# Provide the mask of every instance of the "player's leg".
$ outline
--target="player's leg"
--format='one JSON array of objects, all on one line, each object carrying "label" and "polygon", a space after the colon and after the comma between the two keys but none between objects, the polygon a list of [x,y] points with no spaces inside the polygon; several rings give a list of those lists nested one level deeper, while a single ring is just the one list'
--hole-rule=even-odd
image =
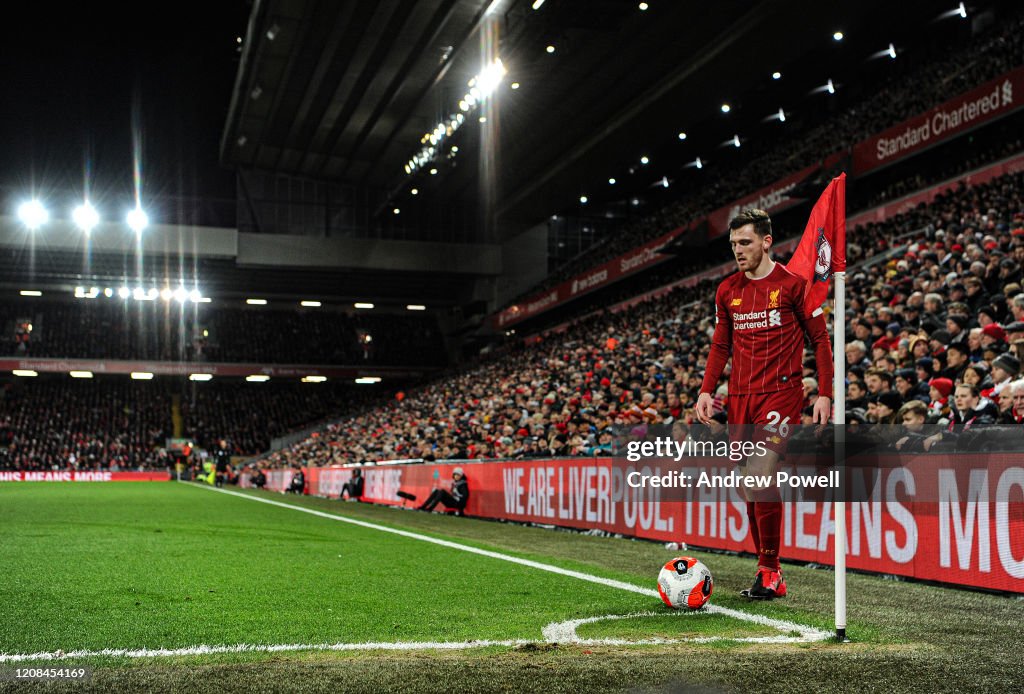
[{"label": "player's leg", "polygon": [[748,458],[746,468],[748,477],[752,479],[752,486],[746,488],[748,503],[748,515],[753,514],[752,527],[757,528],[757,571],[752,588],[747,592],[748,598],[767,599],[784,596],[787,591],[779,563],[779,553],[781,542],[782,502],[774,480],[780,456],[776,451],[766,450],[764,454],[755,455]]},{"label": "player's leg", "polygon": [[747,458],[747,473],[755,483],[748,490],[748,500],[753,502],[754,519],[758,532],[758,571],[753,585],[748,594],[752,598],[769,599],[786,595],[787,588],[781,572],[779,554],[781,545],[782,503],[776,481],[777,464],[784,455],[789,438],[796,430],[802,405],[802,390],[793,389],[760,396],[754,415],[756,441],[762,441],[766,452]]},{"label": "player's leg", "polygon": [[[726,411],[731,440],[743,442],[749,440],[753,433],[753,428],[748,424],[742,424],[750,421],[749,406],[750,396],[744,395],[730,395],[727,401]],[[755,512],[755,501],[747,496],[746,511],[755,554],[759,551],[761,544]],[[746,460],[738,468],[741,475],[747,475]]]}]

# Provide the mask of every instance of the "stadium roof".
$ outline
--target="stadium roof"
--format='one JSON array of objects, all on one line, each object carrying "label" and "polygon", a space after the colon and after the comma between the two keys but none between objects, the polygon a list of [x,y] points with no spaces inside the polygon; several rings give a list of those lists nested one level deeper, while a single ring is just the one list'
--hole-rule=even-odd
[{"label": "stadium roof", "polygon": [[[791,1],[691,3],[655,1],[643,12],[637,3],[607,0],[550,0],[534,11],[529,0],[432,0],[421,2],[379,1],[256,0],[220,150],[223,163],[386,190],[398,205],[415,185],[421,191],[417,205],[456,206],[491,200],[511,233],[568,207],[584,193],[593,201],[646,191],[664,176],[683,185],[697,185],[698,175],[683,164],[701,153],[713,160],[731,156],[718,145],[738,133],[755,141],[772,136],[763,118],[795,98],[804,99],[815,85],[865,69],[867,55],[894,40],[909,41],[927,27],[941,7],[925,2],[890,3],[874,0],[844,6],[805,0]],[[421,147],[420,138],[456,108],[468,82],[485,64],[481,56],[489,44],[509,71],[497,95],[496,119],[480,125],[476,111],[444,144],[460,148],[456,157],[439,156],[436,177],[423,170],[407,175],[402,168]],[[644,153],[658,154],[648,167],[639,163]],[[841,46],[831,35],[840,29],[847,37]],[[608,177],[618,177],[614,193],[608,190]],[[727,117],[719,109],[725,101],[733,107]],[[773,70],[782,70],[785,79],[772,81]],[[808,100],[807,109],[828,108]],[[681,130],[690,134],[685,142],[676,139]]]}]

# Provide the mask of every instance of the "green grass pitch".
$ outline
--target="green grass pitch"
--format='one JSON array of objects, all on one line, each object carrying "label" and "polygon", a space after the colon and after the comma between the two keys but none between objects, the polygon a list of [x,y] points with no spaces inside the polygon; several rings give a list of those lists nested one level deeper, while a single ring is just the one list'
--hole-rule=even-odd
[{"label": "green grass pitch", "polygon": [[[1024,606],[1021,600],[853,575],[849,577],[850,644],[817,643],[679,642],[691,638],[737,639],[780,635],[777,629],[719,614],[673,614],[656,598],[389,533],[180,483],[0,484],[0,654],[107,649],[181,649],[202,645],[333,644],[514,641],[525,643],[447,651],[313,650],[133,658],[95,655],[62,662],[97,667],[93,681],[72,685],[76,691],[122,689],[369,691],[608,691],[700,685],[737,690],[772,687],[787,691],[865,690],[928,691],[947,688],[950,677],[984,691],[1007,691],[1024,681],[1020,651]],[[654,589],[657,569],[671,554],[658,545],[325,500],[252,492],[256,496]],[[792,596],[772,603],[747,603],[735,594],[750,581],[754,568],[750,559],[698,552],[717,579],[713,604],[829,630],[832,604],[832,573],[786,566]],[[544,644],[542,630],[554,622],[638,613],[655,614],[581,624],[579,638],[677,642],[640,645]]]}]

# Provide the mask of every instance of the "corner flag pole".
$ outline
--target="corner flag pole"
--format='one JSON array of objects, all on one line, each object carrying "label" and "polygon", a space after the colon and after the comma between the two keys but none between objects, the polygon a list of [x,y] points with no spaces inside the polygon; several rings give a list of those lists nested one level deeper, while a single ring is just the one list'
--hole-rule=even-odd
[{"label": "corner flag pole", "polygon": [[[834,277],[835,294],[834,321],[834,356],[835,462],[844,461],[839,473],[845,478],[845,427],[846,421],[845,402],[846,398],[845,387],[845,286],[846,272],[835,272]],[[846,640],[847,615],[846,610],[846,512],[845,487],[841,485],[834,507],[835,519],[834,560],[836,641],[842,642]]]}]

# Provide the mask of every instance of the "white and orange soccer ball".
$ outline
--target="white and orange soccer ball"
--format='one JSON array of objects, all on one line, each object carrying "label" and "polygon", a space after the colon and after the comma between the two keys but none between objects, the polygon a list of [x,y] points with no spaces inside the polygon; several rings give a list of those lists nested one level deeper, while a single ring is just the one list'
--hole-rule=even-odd
[{"label": "white and orange soccer ball", "polygon": [[658,579],[658,591],[666,605],[674,609],[699,609],[707,603],[713,591],[713,579],[710,571],[703,563],[692,557],[682,556],[668,561],[661,569]]}]

